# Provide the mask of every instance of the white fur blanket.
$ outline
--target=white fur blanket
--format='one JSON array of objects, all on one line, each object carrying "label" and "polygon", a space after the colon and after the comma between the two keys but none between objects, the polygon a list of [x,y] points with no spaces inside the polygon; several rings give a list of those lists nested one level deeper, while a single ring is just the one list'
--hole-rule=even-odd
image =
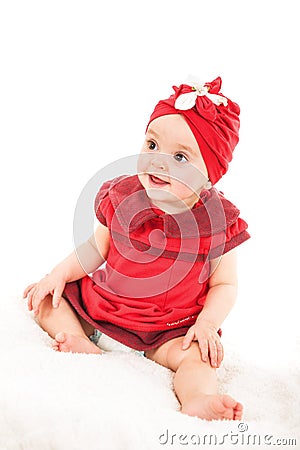
[{"label": "white fur blanket", "polygon": [[105,336],[102,344],[111,350],[103,355],[92,355],[57,353],[51,349],[51,339],[35,323],[31,314],[27,312],[25,302],[17,298],[7,298],[1,305],[1,364],[0,427],[1,431],[0,450],[100,450],[135,450],[167,448],[222,448],[231,449],[274,448],[282,446],[286,448],[300,448],[299,427],[299,366],[285,362],[284,370],[271,370],[246,363],[234,344],[225,340],[226,355],[223,365],[218,372],[222,391],[230,393],[245,405],[245,416],[241,423],[231,421],[221,422],[209,422],[182,415],[178,410],[179,406],[172,389],[172,372],[132,352],[127,352]]}]

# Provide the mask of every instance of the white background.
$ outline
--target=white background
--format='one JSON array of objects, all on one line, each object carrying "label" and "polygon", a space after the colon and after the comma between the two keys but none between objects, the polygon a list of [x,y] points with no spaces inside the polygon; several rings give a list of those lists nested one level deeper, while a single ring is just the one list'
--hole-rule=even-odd
[{"label": "white background", "polygon": [[271,365],[281,365],[286,356],[296,358],[294,345],[298,337],[299,287],[299,217],[298,183],[299,143],[299,30],[297,1],[172,1],[168,0],[134,1],[61,1],[2,1],[0,9],[0,69],[1,218],[2,301],[11,301],[9,296],[20,296],[26,285],[39,279],[73,250],[73,214],[77,199],[83,187],[99,169],[121,157],[138,153],[142,144],[146,124],[156,102],[170,95],[172,84],[181,84],[190,73],[207,82],[220,75],[223,80],[222,92],[241,105],[241,135],[229,172],[217,186],[241,211],[241,215],[248,223],[252,239],[240,247],[240,292],[237,305],[224,325],[224,331],[244,347],[246,358],[254,358]]}]

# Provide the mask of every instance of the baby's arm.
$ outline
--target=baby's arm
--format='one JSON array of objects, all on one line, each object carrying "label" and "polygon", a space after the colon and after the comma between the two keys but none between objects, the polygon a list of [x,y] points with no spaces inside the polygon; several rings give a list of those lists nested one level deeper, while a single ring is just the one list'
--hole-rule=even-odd
[{"label": "baby's arm", "polygon": [[220,259],[213,260],[212,263],[217,265],[209,280],[209,291],[203,308],[197,320],[197,321],[201,321],[205,320],[209,322],[218,330],[233,307],[237,296],[237,275],[236,250],[233,250],[223,255]]},{"label": "baby's arm", "polygon": [[66,282],[74,281],[79,279],[90,273],[94,272],[106,259],[109,251],[109,232],[108,228],[101,224],[99,224],[93,235],[85,243],[81,245],[70,255],[53,269],[51,273],[56,272],[61,274]]},{"label": "baby's arm", "polygon": [[183,341],[183,349],[187,349],[193,340],[198,340],[203,361],[207,361],[208,355],[213,366],[218,367],[223,359],[223,349],[217,332],[220,327],[232,308],[235,302],[237,294],[237,281],[236,258],[236,251],[233,250],[223,255],[220,259],[213,260],[211,265],[215,265],[215,269],[209,279],[209,289],[205,304],[194,325],[190,328]]},{"label": "baby's arm", "polygon": [[28,296],[28,307],[30,311],[34,310],[35,315],[39,313],[39,305],[44,298],[49,294],[53,295],[52,303],[55,308],[59,306],[60,300],[66,283],[77,280],[84,277],[88,273],[95,271],[104,261],[107,257],[109,249],[109,229],[100,223],[93,235],[90,237],[88,241],[80,246],[54,268],[50,273],[37,283],[29,285],[25,290],[23,296],[24,298]]}]

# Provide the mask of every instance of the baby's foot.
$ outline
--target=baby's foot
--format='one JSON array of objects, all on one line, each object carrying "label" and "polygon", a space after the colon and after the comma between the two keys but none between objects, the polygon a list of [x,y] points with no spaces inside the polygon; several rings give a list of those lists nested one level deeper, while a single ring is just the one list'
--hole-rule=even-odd
[{"label": "baby's foot", "polygon": [[241,404],[228,395],[208,395],[202,394],[195,397],[189,401],[182,405],[181,412],[187,414],[191,416],[196,416],[203,419],[210,420],[220,420],[224,419],[235,420],[241,420],[242,417],[243,407]]},{"label": "baby's foot", "polygon": [[102,353],[101,349],[90,341],[88,337],[79,336],[61,332],[56,334],[54,342],[52,348],[57,351],[63,352],[82,353],[87,353],[100,354]]}]

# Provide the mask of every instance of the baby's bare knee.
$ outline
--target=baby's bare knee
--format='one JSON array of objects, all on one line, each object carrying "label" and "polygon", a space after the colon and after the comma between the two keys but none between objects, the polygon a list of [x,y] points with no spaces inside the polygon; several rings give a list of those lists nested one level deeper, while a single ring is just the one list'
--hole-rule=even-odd
[{"label": "baby's bare knee", "polygon": [[183,338],[173,342],[168,349],[166,357],[167,359],[168,365],[172,370],[176,372],[179,366],[185,361],[196,361],[201,359],[200,351],[199,347],[198,342],[192,342],[189,348],[185,350],[182,349]]}]

